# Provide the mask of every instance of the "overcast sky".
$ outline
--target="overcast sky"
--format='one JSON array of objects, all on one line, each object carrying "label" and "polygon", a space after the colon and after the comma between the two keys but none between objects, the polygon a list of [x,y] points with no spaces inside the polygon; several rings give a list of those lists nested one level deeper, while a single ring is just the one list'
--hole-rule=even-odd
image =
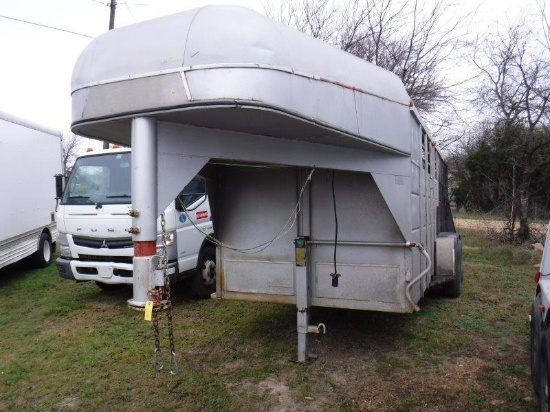
[{"label": "overcast sky", "polygon": [[[0,0],[0,110],[67,133],[70,131],[70,80],[74,64],[80,53],[93,38],[108,30],[109,18],[109,0]],[[210,4],[233,4],[242,5],[263,12],[262,0],[118,0],[115,22],[115,28],[137,22]],[[468,10],[481,3],[476,17],[479,21],[471,27],[483,29],[502,21],[513,19],[521,9],[536,10],[536,0],[456,0]],[[30,23],[53,27],[49,28],[35,25]]]}]

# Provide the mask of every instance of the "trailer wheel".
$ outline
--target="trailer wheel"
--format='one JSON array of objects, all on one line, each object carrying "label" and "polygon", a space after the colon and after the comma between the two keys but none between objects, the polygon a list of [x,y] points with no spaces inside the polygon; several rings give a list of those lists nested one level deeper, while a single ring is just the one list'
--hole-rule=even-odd
[{"label": "trailer wheel", "polygon": [[542,361],[542,349],[541,344],[542,338],[541,334],[542,326],[541,312],[537,309],[541,300],[540,293],[537,293],[534,300],[531,311],[530,334],[530,347],[531,379],[533,388],[535,393],[539,394],[540,376],[540,365]]},{"label": "trailer wheel", "polygon": [[42,268],[47,266],[52,262],[53,251],[51,239],[48,233],[44,232],[40,235],[38,246],[38,250],[31,256],[33,266],[38,268]]},{"label": "trailer wheel", "polygon": [[191,292],[193,296],[200,298],[209,298],[211,294],[216,291],[216,277],[215,273],[216,263],[216,251],[214,247],[210,246],[206,246],[200,254],[195,275],[191,278]]},{"label": "trailer wheel", "polygon": [[457,276],[451,281],[443,285],[443,295],[450,298],[456,298],[460,297],[461,293],[462,275],[462,273],[457,273]]}]

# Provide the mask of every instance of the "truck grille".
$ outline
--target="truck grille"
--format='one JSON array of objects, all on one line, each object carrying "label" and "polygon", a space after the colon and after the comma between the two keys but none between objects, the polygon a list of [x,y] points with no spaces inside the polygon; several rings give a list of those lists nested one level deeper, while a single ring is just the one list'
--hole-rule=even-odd
[{"label": "truck grille", "polygon": [[123,263],[127,263],[132,264],[133,262],[133,257],[108,256],[104,256],[88,255],[80,254],[78,258],[82,261],[95,262],[93,261],[100,262],[106,262]]},{"label": "truck grille", "polygon": [[118,249],[133,248],[133,242],[131,237],[125,238],[116,238],[108,239],[96,238],[77,236],[73,236],[73,240],[75,244],[79,246],[98,249],[102,248],[113,249]]}]

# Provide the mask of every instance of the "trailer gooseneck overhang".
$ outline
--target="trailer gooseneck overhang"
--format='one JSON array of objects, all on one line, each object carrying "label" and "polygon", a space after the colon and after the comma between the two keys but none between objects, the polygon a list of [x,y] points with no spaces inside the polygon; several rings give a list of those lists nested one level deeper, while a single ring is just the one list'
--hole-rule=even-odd
[{"label": "trailer gooseneck overhang", "polygon": [[[446,197],[446,167],[399,79],[390,72],[273,21],[244,7],[209,6],[111,31],[93,41],[81,55],[73,72],[73,132],[132,146],[141,163],[134,163],[132,191],[139,214],[133,221],[135,242],[151,242],[145,230],[180,189],[173,183],[191,179],[197,172],[209,177],[213,219],[219,244],[217,251],[217,298],[259,300],[297,305],[298,361],[307,360],[307,333],[326,331],[324,325],[309,325],[309,308],[315,306],[408,313],[419,308],[417,304],[430,284],[441,283],[449,295],[458,296],[462,279],[460,241],[454,227]],[[142,304],[155,265],[153,256],[147,253],[134,258],[134,271],[147,280],[135,283],[134,301]]]}]

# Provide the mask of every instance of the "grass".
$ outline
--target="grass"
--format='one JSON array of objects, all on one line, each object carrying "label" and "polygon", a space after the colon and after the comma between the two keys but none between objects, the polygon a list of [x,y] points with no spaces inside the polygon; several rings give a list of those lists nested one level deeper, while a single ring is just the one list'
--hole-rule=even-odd
[{"label": "grass", "polygon": [[[177,376],[155,372],[151,366],[154,341],[150,323],[144,322],[140,313],[127,309],[126,300],[131,297],[131,288],[107,293],[90,283],[75,283],[59,278],[53,265],[46,269],[29,270],[20,264],[0,271],[0,331],[0,411],[144,411],[149,410],[200,411],[304,410],[320,411],[530,411],[535,409],[530,387],[527,320],[533,287],[532,276],[539,256],[526,249],[492,244],[476,232],[463,232],[465,284],[461,298],[450,301],[430,292],[421,302],[420,313],[405,315],[317,308],[312,313],[312,323],[324,322],[327,326],[327,336],[310,336],[310,348],[320,356],[315,362],[304,365],[294,363],[296,344],[295,307],[263,303],[189,299],[180,287],[174,288],[174,334],[181,370]],[[162,318],[160,335],[165,363],[169,363],[166,322]]]}]

